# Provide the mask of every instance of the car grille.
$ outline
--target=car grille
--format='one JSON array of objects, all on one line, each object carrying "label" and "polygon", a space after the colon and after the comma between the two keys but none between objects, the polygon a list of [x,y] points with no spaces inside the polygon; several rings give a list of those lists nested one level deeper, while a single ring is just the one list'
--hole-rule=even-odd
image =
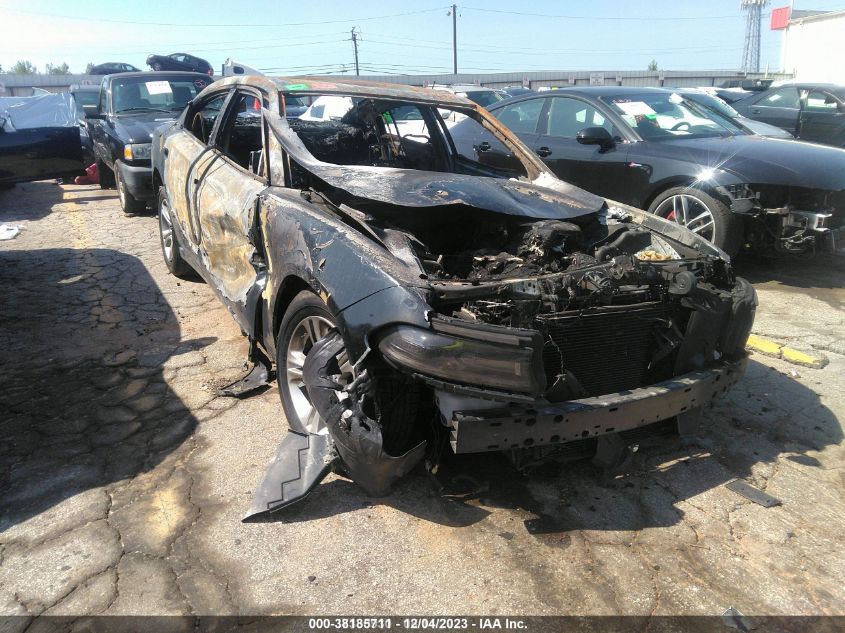
[{"label": "car grille", "polygon": [[552,386],[557,375],[570,371],[590,396],[597,396],[641,387],[666,377],[650,375],[649,364],[657,345],[653,333],[656,326],[666,323],[669,313],[669,307],[661,303],[648,303],[629,306],[601,307],[574,313],[543,315],[538,318],[546,335],[543,356],[548,385]]}]

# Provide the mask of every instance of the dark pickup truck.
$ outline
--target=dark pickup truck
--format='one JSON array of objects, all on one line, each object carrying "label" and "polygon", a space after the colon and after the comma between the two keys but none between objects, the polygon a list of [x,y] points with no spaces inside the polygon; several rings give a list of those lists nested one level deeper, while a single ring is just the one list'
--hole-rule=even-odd
[{"label": "dark pickup truck", "polygon": [[213,81],[206,75],[190,72],[136,72],[110,75],[103,77],[98,104],[84,106],[98,167],[101,188],[116,187],[123,212],[129,214],[141,212],[155,197],[152,185],[150,156],[152,131],[158,126],[177,117],[191,99]]}]

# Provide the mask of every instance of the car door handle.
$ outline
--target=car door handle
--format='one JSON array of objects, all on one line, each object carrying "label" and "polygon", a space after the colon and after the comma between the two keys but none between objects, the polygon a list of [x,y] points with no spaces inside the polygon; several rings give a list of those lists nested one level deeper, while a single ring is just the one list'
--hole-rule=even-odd
[{"label": "car door handle", "polygon": [[552,151],[546,146],[542,146],[536,150],[536,153],[541,157],[546,157],[552,154]]},{"label": "car door handle", "polygon": [[486,152],[490,150],[491,146],[489,142],[485,141],[481,143],[480,143],[477,148],[479,152]]},{"label": "car door handle", "polygon": [[752,113],[757,114],[759,114],[761,112],[760,109],[756,108],[754,109],[752,109]]}]

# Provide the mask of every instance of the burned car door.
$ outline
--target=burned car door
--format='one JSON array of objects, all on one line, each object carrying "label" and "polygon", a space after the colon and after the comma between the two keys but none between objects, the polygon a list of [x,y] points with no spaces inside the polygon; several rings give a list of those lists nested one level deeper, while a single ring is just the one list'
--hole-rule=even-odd
[{"label": "burned car door", "polygon": [[[595,194],[617,200],[625,198],[625,184],[628,148],[624,145],[611,139],[621,139],[621,134],[609,119],[608,115],[598,110],[593,104],[568,96],[554,96],[548,98],[549,106],[545,126],[531,147],[559,178]],[[603,127],[608,133],[608,144],[585,144],[577,138],[579,133]]]},{"label": "burned car door", "polygon": [[183,133],[171,135],[167,140],[167,145],[164,149],[168,165],[164,175],[166,188],[170,195],[170,203],[180,228],[189,241],[186,245],[196,251],[200,241],[199,221],[195,214],[196,209],[195,200],[198,184],[188,177],[192,174],[198,175],[203,172],[203,168],[213,159],[213,152],[210,143],[219,116],[231,91],[225,90],[208,96],[193,106],[185,114]]},{"label": "burned car door", "polygon": [[251,330],[252,326],[246,313],[248,305],[254,305],[255,301],[247,301],[250,294],[261,290],[258,278],[264,269],[260,251],[256,249],[257,213],[260,193],[268,187],[265,176],[267,163],[264,147],[262,97],[251,91],[239,89],[232,96],[215,133],[212,150],[204,161],[199,161],[188,181],[196,183],[195,216],[199,222],[200,246],[210,283],[245,331]]},{"label": "burned car door", "polygon": [[802,140],[817,142],[841,147],[845,145],[845,103],[835,95],[826,91],[818,90],[811,90],[802,97],[798,137]]}]

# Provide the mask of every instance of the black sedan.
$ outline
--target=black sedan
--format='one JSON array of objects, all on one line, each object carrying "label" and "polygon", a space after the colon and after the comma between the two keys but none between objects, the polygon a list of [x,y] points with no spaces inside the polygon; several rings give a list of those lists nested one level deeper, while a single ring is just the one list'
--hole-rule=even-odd
[{"label": "black sedan", "polygon": [[213,70],[209,62],[204,59],[191,55],[183,53],[175,53],[167,55],[158,55],[152,54],[147,58],[146,62],[154,71],[184,71],[197,72],[213,76]]},{"label": "black sedan", "polygon": [[832,84],[790,84],[773,88],[747,97],[732,104],[735,109],[747,117],[781,127],[800,139],[845,148],[845,87]]},{"label": "black sedan", "polygon": [[106,63],[100,64],[93,66],[87,74],[92,75],[105,75],[128,72],[139,72],[139,69],[130,64],[115,62],[108,62]]},{"label": "black sedan", "polygon": [[[842,250],[845,233],[845,151],[783,139],[773,139],[756,136],[732,120],[671,90],[655,88],[586,87],[565,89],[514,99],[490,106],[489,110],[536,152],[560,178],[599,195],[636,206],[678,222],[734,255],[744,244],[759,251],[812,254],[817,250]],[[465,150],[474,152],[480,162],[507,168],[510,157],[493,139],[477,137],[459,123],[452,130],[452,135]]]}]

